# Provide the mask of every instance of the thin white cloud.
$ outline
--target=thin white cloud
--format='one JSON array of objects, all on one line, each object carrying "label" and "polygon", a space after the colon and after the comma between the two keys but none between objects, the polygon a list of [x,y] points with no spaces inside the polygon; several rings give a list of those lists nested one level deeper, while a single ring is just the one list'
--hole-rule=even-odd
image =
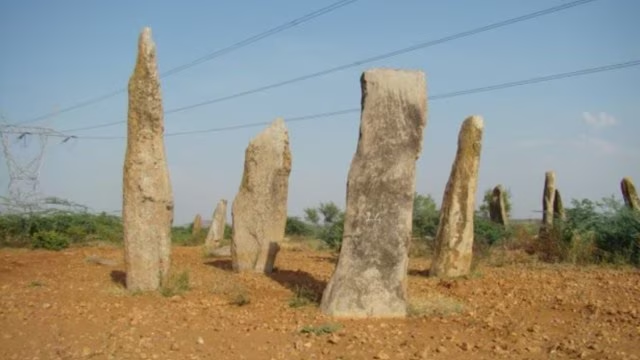
[{"label": "thin white cloud", "polygon": [[539,138],[532,138],[528,139],[523,139],[519,140],[514,143],[515,147],[523,149],[533,149],[550,146],[557,144],[557,141],[555,140]]},{"label": "thin white cloud", "polygon": [[578,139],[575,143],[577,146],[593,150],[599,153],[608,155],[613,154],[619,153],[620,151],[619,147],[614,143],[599,137],[591,136],[584,134],[580,134]]},{"label": "thin white cloud", "polygon": [[613,126],[617,124],[616,118],[611,115],[604,112],[600,112],[599,114],[593,114],[590,112],[583,112],[582,117],[583,122],[588,126],[593,129],[597,130],[602,129]]},{"label": "thin white cloud", "polygon": [[623,151],[618,145],[601,137],[583,133],[573,136],[562,141],[555,139],[533,138],[519,140],[513,143],[514,147],[525,150],[534,150],[546,148],[556,151],[567,146],[592,152],[592,153],[606,155],[619,154]]}]

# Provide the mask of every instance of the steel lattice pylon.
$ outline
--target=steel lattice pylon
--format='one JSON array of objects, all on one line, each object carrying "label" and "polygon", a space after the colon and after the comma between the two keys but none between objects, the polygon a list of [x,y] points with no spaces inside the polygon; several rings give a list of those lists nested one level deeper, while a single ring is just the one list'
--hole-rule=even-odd
[{"label": "steel lattice pylon", "polygon": [[47,128],[0,124],[0,129],[3,151],[9,173],[8,198],[5,203],[6,210],[10,212],[32,212],[39,209],[42,203],[42,198],[39,187],[39,179],[47,144],[50,137],[65,137],[62,133]]}]

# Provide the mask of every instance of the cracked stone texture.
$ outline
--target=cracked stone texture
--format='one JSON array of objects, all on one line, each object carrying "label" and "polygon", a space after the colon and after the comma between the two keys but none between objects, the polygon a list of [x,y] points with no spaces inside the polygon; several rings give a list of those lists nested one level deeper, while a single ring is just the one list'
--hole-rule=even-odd
[{"label": "cracked stone texture", "polygon": [[482,143],[483,127],[483,119],[479,116],[471,116],[464,120],[459,133],[457,152],[443,198],[439,224],[435,239],[435,250],[433,263],[430,270],[430,275],[438,277],[455,277],[469,274],[471,266],[474,235],[474,222],[475,200]]},{"label": "cracked stone texture", "polygon": [[171,235],[171,227],[173,220],[173,199],[163,140],[163,111],[159,79],[156,62],[156,50],[149,28],[144,28],[139,38],[137,62],[129,82],[128,127],[123,179],[123,216],[126,274],[126,285],[129,290],[140,291],[149,291],[158,289],[170,269]]},{"label": "cracked stone texture", "polygon": [[373,69],[363,73],[361,78],[362,98],[362,110],[359,141],[348,175],[346,208],[342,246],[337,266],[323,294],[321,308],[324,313],[336,317],[406,317],[406,282],[409,245],[411,234],[416,162],[422,149],[423,134],[426,123],[427,100],[425,74],[420,71]]},{"label": "cracked stone texture", "polygon": [[272,271],[276,255],[279,250],[279,243],[283,241],[287,214],[288,184],[291,167],[291,154],[289,146],[289,136],[283,119],[276,119],[273,123],[250,142],[246,150],[243,176],[239,191],[232,205],[233,239],[231,247],[232,263],[234,271],[251,271],[268,273]]}]

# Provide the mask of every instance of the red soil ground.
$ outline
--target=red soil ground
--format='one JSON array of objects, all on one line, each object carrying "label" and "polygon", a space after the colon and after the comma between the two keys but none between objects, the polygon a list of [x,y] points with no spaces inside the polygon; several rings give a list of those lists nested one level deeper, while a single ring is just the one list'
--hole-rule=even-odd
[{"label": "red soil ground", "polygon": [[[293,309],[289,304],[298,286],[320,294],[334,267],[334,257],[329,253],[287,248],[278,254],[277,271],[270,276],[231,273],[229,258],[205,258],[200,247],[176,247],[173,252],[173,269],[177,272],[188,271],[192,289],[180,295],[166,297],[159,294],[129,294],[123,288],[122,248],[88,247],[55,252],[5,249],[0,251],[0,359],[416,359],[640,359],[640,271],[631,268],[579,267],[510,262],[501,266],[481,265],[470,278],[444,281],[425,277],[428,261],[413,258],[410,265],[409,290],[414,309],[410,318],[399,320],[344,320],[325,317],[314,304]],[[318,327],[327,324],[341,326],[334,333],[318,335],[300,332],[306,326]],[[91,260],[113,259],[104,265]],[[239,299],[249,300],[249,304],[238,306]]]}]

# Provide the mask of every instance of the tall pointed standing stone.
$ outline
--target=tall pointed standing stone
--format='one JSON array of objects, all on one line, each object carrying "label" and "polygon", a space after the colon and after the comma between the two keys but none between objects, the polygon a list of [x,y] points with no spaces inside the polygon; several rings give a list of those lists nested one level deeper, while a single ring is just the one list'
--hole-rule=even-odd
[{"label": "tall pointed standing stone", "polygon": [[553,226],[555,197],[556,192],[555,181],[555,174],[552,170],[545,173],[545,182],[543,196],[543,214],[539,237],[547,236],[546,235]]},{"label": "tall pointed standing stone", "polygon": [[562,221],[566,221],[566,214],[563,203],[560,193],[558,189],[555,189],[553,207],[554,220],[555,219]]},{"label": "tall pointed standing stone", "polygon": [[197,214],[194,219],[193,223],[192,224],[192,236],[197,236],[202,230],[202,218],[200,214]]},{"label": "tall pointed standing stone", "polygon": [[227,204],[227,200],[223,199],[218,202],[218,203],[214,211],[210,227],[207,236],[205,240],[205,248],[206,252],[210,252],[214,250],[224,238],[224,233],[226,222]]},{"label": "tall pointed standing stone", "polygon": [[279,249],[279,243],[283,240],[286,223],[289,175],[291,171],[291,157],[288,133],[283,119],[276,119],[271,125],[250,142],[245,153],[245,163],[241,186],[237,195],[232,205],[233,239],[231,246],[232,263],[234,271],[244,271],[249,270],[268,273],[272,271],[276,255]]},{"label": "tall pointed standing stone", "polygon": [[624,177],[621,182],[621,189],[626,206],[633,210],[640,210],[640,200],[638,194],[631,178],[629,177]]},{"label": "tall pointed standing stone", "polygon": [[173,221],[173,200],[169,174],[166,162],[163,138],[164,129],[163,120],[163,111],[159,79],[156,62],[156,51],[150,28],[144,28],[139,38],[137,63],[129,82],[128,124],[127,141],[123,179],[123,222],[127,289],[137,291],[148,291],[158,289],[170,269],[171,226]]},{"label": "tall pointed standing stone", "polygon": [[497,185],[493,190],[491,196],[489,207],[490,218],[492,222],[499,224],[503,226],[508,226],[508,217],[506,209],[505,195],[505,191],[501,185]]},{"label": "tall pointed standing stone", "polygon": [[457,152],[443,198],[438,229],[435,238],[435,252],[430,272],[430,276],[445,277],[454,277],[466,275],[470,272],[471,266],[474,235],[474,223],[475,203],[483,130],[483,119],[479,116],[470,116],[463,122],[459,134]]},{"label": "tall pointed standing stone", "polygon": [[422,149],[423,133],[426,122],[426,80],[423,72],[385,69],[374,69],[364,72],[361,78],[362,98],[362,110],[358,146],[350,168],[347,186],[347,206],[345,215],[342,245],[337,266],[323,294],[321,308],[324,313],[339,317],[406,317],[406,277],[408,261],[408,248],[410,243],[415,182],[416,162]]}]

